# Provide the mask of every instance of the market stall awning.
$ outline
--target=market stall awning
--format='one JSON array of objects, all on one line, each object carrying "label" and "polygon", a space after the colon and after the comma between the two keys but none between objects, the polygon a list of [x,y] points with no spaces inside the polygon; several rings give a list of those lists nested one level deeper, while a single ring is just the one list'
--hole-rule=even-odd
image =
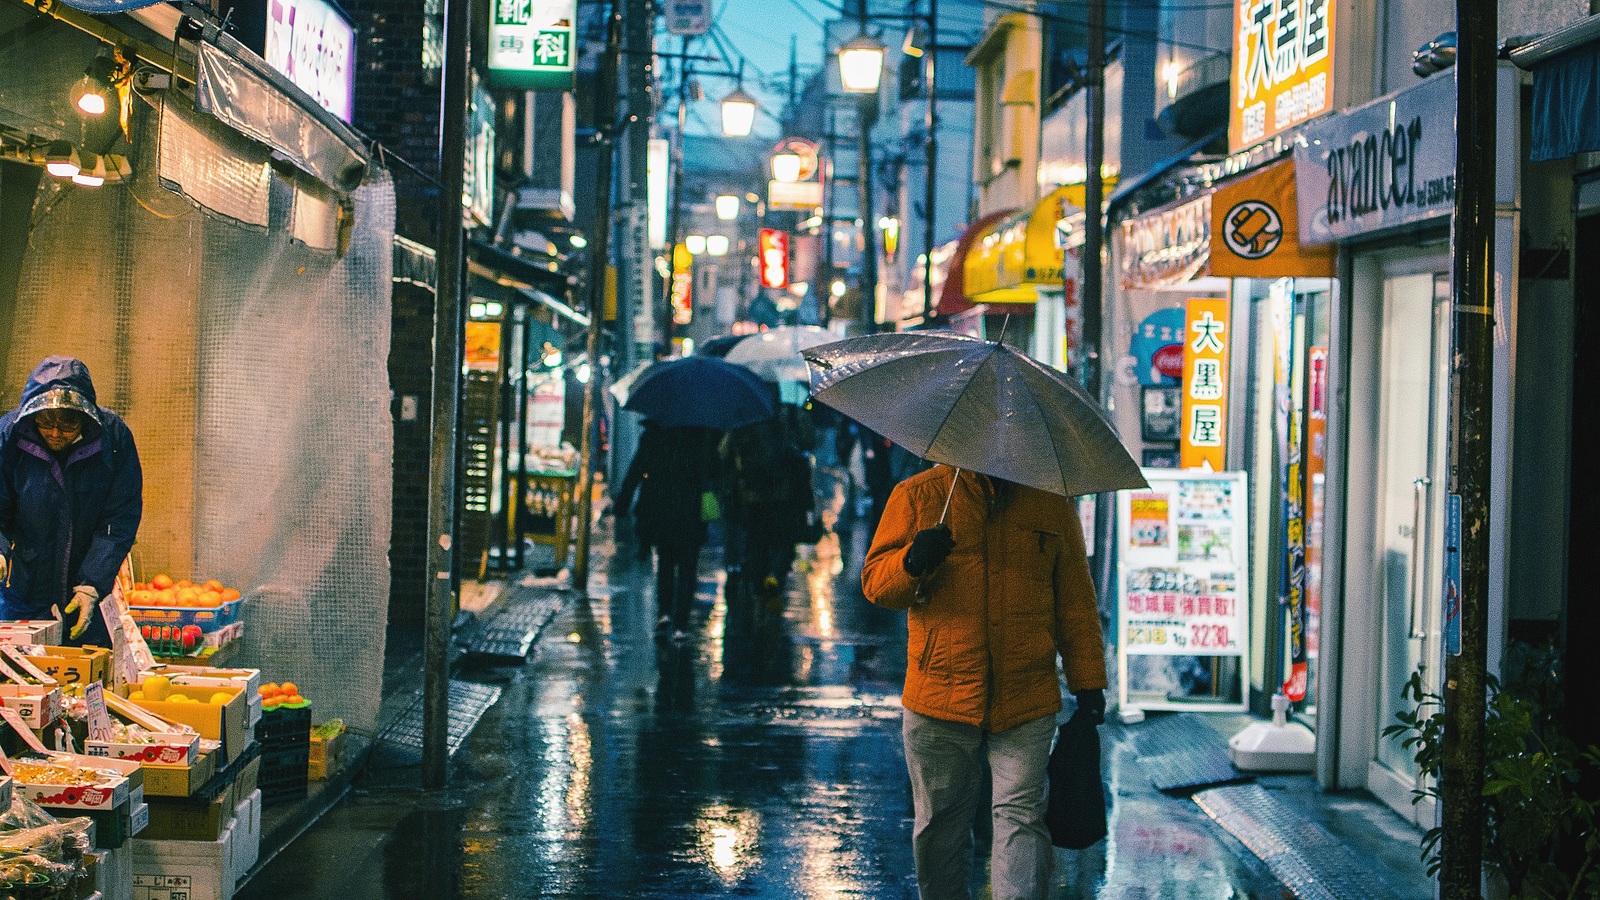
[{"label": "market stall awning", "polygon": [[994,223],[977,240],[974,248],[964,259],[964,272],[967,294],[974,302],[988,303],[991,307],[1017,304],[1032,307],[1040,287],[1057,287],[1063,284],[1066,247],[1071,243],[1074,229],[1081,235],[1084,189],[1081,184],[1057,188],[1025,212],[1016,212]]},{"label": "market stall awning", "polygon": [[468,270],[470,274],[513,289],[530,290],[536,289],[555,296],[565,295],[572,288],[573,278],[560,271],[555,259],[546,255],[519,254],[480,240],[473,240],[468,243]]},{"label": "market stall awning", "polygon": [[1515,65],[1533,72],[1530,142],[1530,159],[1536,162],[1565,158],[1581,152],[1600,150],[1600,16],[1589,16],[1565,28],[1539,37],[1510,51],[1508,55]]}]

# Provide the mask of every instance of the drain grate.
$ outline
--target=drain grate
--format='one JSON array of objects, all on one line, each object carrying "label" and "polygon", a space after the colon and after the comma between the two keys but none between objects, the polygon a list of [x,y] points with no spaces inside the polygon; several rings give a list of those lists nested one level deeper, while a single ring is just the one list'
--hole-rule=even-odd
[{"label": "drain grate", "polygon": [[1151,719],[1128,729],[1141,755],[1140,765],[1155,788],[1162,791],[1179,792],[1212,785],[1249,780],[1249,776],[1238,771],[1231,762],[1222,736],[1202,718],[1191,712]]},{"label": "drain grate", "polygon": [[[475,726],[500,697],[501,687],[452,680],[449,685],[447,754],[453,755],[463,744]],[[378,743],[385,752],[401,761],[420,761],[423,743],[423,698],[419,691],[404,710],[378,734]]]},{"label": "drain grate", "polygon": [[465,653],[469,660],[518,664],[525,662],[539,634],[560,611],[566,599],[561,593],[553,592],[530,599],[514,601],[486,624],[466,648]]},{"label": "drain grate", "polygon": [[1309,821],[1257,784],[1216,787],[1196,793],[1192,798],[1215,821],[1234,836],[1264,862],[1275,877],[1300,900],[1398,900],[1398,895],[1382,880],[1364,867],[1359,858],[1322,826]]}]

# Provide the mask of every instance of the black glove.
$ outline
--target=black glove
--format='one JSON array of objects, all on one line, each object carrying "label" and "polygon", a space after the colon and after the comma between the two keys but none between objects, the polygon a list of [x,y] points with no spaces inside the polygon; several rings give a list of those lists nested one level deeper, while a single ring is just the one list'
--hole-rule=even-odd
[{"label": "black glove", "polygon": [[1098,725],[1104,723],[1105,713],[1105,700],[1104,691],[1099,689],[1076,691],[1073,695],[1077,702],[1077,709],[1073,716],[1074,720],[1081,717],[1093,725]]},{"label": "black glove", "polygon": [[914,577],[922,577],[930,572],[944,561],[954,547],[955,543],[948,525],[941,524],[933,528],[925,529],[916,534],[903,559],[903,565],[906,572]]}]

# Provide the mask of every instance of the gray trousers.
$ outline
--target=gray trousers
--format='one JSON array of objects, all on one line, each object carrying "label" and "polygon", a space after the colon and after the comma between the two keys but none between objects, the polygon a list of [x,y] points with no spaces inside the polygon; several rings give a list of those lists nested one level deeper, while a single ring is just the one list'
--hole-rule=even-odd
[{"label": "gray trousers", "polygon": [[920,900],[970,900],[968,879],[973,859],[972,829],[980,787],[980,753],[986,751],[992,774],[992,802],[993,838],[990,871],[993,900],[1044,900],[1048,887],[1054,853],[1043,821],[1046,807],[1046,766],[1056,726],[1054,716],[1045,716],[998,733],[987,733],[980,727],[935,719],[906,710],[903,714],[903,740],[914,805],[913,847]]}]

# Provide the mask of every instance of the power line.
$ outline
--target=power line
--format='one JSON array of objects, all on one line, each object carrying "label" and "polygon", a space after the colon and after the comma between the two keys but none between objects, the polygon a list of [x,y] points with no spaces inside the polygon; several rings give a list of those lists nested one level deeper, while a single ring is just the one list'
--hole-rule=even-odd
[{"label": "power line", "polygon": [[[1162,36],[1154,31],[1144,31],[1121,28],[1108,24],[1105,28],[1106,32],[1119,35],[1126,38],[1137,38],[1212,54],[1231,54],[1232,48],[1225,50]],[[1006,2],[1002,0],[980,0],[986,6],[1037,17],[1046,21],[1086,28],[1087,22],[1025,6]]]}]

